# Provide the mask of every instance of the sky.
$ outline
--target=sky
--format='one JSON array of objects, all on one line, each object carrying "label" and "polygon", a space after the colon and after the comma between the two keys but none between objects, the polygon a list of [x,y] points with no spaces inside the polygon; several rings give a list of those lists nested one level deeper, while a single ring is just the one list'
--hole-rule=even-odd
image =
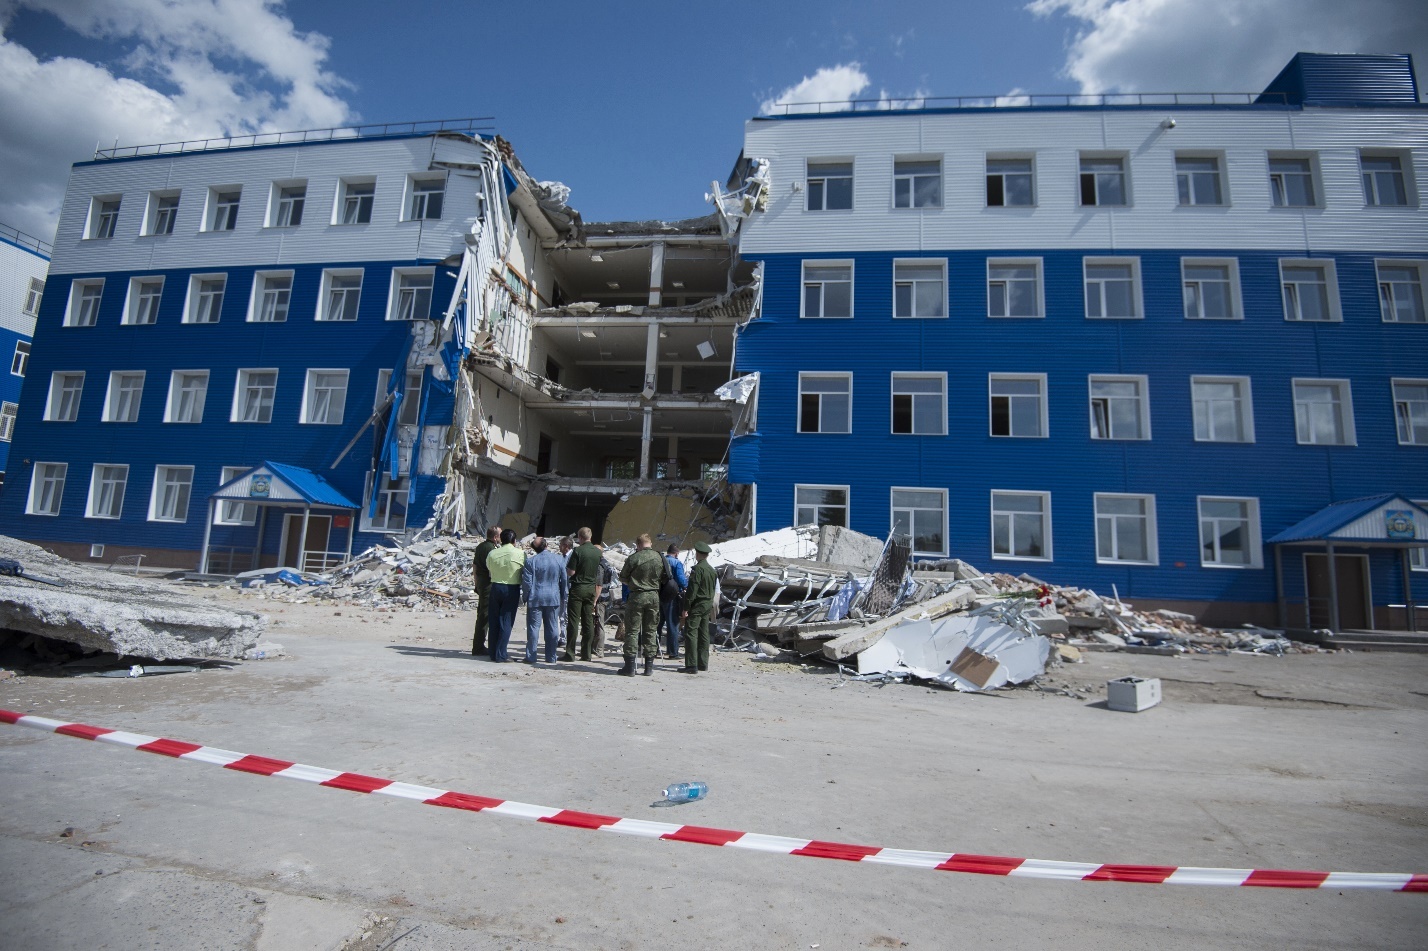
[{"label": "sky", "polygon": [[445,118],[488,117],[535,179],[562,181],[572,188],[571,203],[588,221],[693,217],[712,210],[703,198],[713,180],[724,181],[740,151],[744,123],[776,102],[1080,92],[1259,91],[1297,51],[1407,53],[1428,70],[1428,4],[1418,0],[895,0],[787,0],[750,7],[621,0],[500,4],[482,0],[343,0],[0,0],[0,222],[47,240],[52,238],[70,164],[91,158],[96,146],[149,144],[233,134]]}]

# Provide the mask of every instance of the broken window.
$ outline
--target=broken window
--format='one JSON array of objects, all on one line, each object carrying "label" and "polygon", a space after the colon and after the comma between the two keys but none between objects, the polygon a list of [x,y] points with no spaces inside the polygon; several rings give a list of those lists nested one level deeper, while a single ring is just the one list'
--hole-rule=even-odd
[{"label": "broken window", "polygon": [[944,435],[946,431],[945,393],[946,385],[946,374],[902,374],[894,373],[892,379],[892,432],[896,434]]},{"label": "broken window", "polygon": [[[398,423],[402,425],[415,425],[418,421],[423,375],[421,370],[405,372],[403,396],[398,415]],[[378,372],[378,382],[374,407],[380,407],[386,399],[392,371],[385,369]]]},{"label": "broken window", "polygon": [[1090,318],[1138,318],[1140,314],[1136,261],[1087,260],[1084,265],[1086,316]]},{"label": "broken window", "polygon": [[325,288],[318,319],[325,321],[351,321],[357,319],[362,280],[362,272],[347,272],[325,271],[323,277]]},{"label": "broken window", "polygon": [[[400,532],[405,530],[409,492],[409,480],[405,477],[393,480],[388,473],[382,472],[368,475],[369,488],[373,482],[373,475],[376,475],[376,503],[375,510],[370,516],[367,530],[389,532]],[[364,505],[364,513],[372,511],[370,507]]]},{"label": "broken window", "polygon": [[233,422],[271,423],[278,373],[277,369],[239,369],[237,377],[235,399],[231,418]]},{"label": "broken window", "polygon": [[1392,380],[1392,386],[1395,414],[1399,444],[1428,446],[1428,380]]},{"label": "broken window", "polygon": [[191,278],[190,289],[190,304],[185,319],[185,323],[202,324],[210,324],[219,322],[226,286],[226,275],[196,275]]},{"label": "broken window", "polygon": [[851,433],[851,392],[852,378],[850,374],[799,374],[800,391],[798,433]]},{"label": "broken window", "polygon": [[375,190],[375,182],[368,180],[351,180],[343,179],[339,185],[338,212],[334,223],[350,225],[370,223]]},{"label": "broken window", "polygon": [[894,262],[894,318],[933,318],[946,316],[946,295],[945,262]]},{"label": "broken window", "polygon": [[71,422],[77,419],[85,376],[83,371],[76,372],[54,372],[52,376],[48,402],[44,419],[51,421],[66,421]]},{"label": "broken window", "polygon": [[807,211],[836,210],[850,210],[853,205],[853,162],[831,162],[817,163],[810,161],[807,165]]},{"label": "broken window", "polygon": [[1223,378],[1191,377],[1194,435],[1195,441],[1222,442],[1253,442],[1253,431],[1250,398],[1250,382],[1248,377]]},{"label": "broken window", "polygon": [[1044,374],[1021,376],[994,374],[989,376],[990,410],[990,435],[997,436],[1032,438],[1046,437],[1047,431],[1046,379]]},{"label": "broken window", "polygon": [[164,282],[162,277],[155,278],[135,278],[130,281],[130,299],[123,323],[130,325],[150,325],[156,323]]},{"label": "broken window", "polygon": [[1334,300],[1335,294],[1331,293],[1332,262],[1281,262],[1280,268],[1282,285],[1285,319],[1292,321],[1333,321],[1339,319]]},{"label": "broken window", "polygon": [[802,316],[810,318],[850,318],[853,314],[853,266],[851,262],[803,262],[803,305]]},{"label": "broken window", "polygon": [[136,422],[138,418],[145,375],[143,371],[130,372],[112,371],[110,375],[109,387],[103,417],[105,422]]},{"label": "broken window", "polygon": [[1353,424],[1349,380],[1295,380],[1292,384],[1295,413],[1297,443],[1319,445],[1353,445],[1356,441]]},{"label": "broken window", "polygon": [[92,327],[96,325],[105,280],[101,279],[79,280],[73,282],[69,310],[66,316],[65,326],[76,327]]},{"label": "broken window", "polygon": [[[219,502],[215,516],[215,524],[224,525],[256,525],[259,506],[251,503],[224,500]],[[220,487],[236,479],[253,467],[247,466],[225,466],[221,468]]]},{"label": "broken window", "polygon": [[1258,500],[1251,498],[1214,498],[1202,497],[1197,500],[1200,528],[1201,562],[1202,566],[1225,567],[1260,567],[1258,535]]},{"label": "broken window", "polygon": [[1234,263],[1230,261],[1207,261],[1184,259],[1182,265],[1183,298],[1185,317],[1189,319],[1237,319],[1239,315],[1236,305],[1235,285],[1237,274]]},{"label": "broken window", "polygon": [[1176,179],[1179,204],[1185,206],[1224,205],[1219,157],[1210,156],[1187,156],[1177,155],[1175,159]]},{"label": "broken window", "polygon": [[191,492],[194,469],[190,466],[156,466],[150,505],[149,521],[186,522]]},{"label": "broken window", "polygon": [[795,525],[830,525],[848,527],[848,502],[849,488],[845,486],[817,485],[795,485]]},{"label": "broken window", "polygon": [[238,211],[241,199],[241,187],[232,189],[213,189],[210,193],[210,201],[212,208],[209,230],[214,231],[235,231]]},{"label": "broken window", "polygon": [[26,513],[37,515],[59,515],[67,472],[67,463],[37,462],[34,467]]},{"label": "broken window", "polygon": [[639,478],[637,461],[633,459],[607,461],[605,468],[605,478],[613,480],[633,480]]},{"label": "broken window", "polygon": [[1050,560],[1050,494],[1041,492],[1012,492],[992,491],[992,517],[993,557]]},{"label": "broken window", "polygon": [[1154,496],[1103,494],[1097,493],[1094,498],[1096,525],[1098,562],[1117,562],[1139,564],[1154,564],[1157,560],[1155,537],[1155,517]]},{"label": "broken window", "polygon": [[1275,207],[1312,207],[1316,205],[1316,192],[1313,165],[1309,158],[1293,156],[1277,156],[1270,154],[1268,161],[1272,200]]},{"label": "broken window", "polygon": [[1425,312],[1422,272],[1422,266],[1415,262],[1377,262],[1377,273],[1382,320],[1386,322],[1409,323],[1424,323],[1428,318]]},{"label": "broken window", "polygon": [[894,164],[894,207],[899,208],[931,208],[940,207],[942,203],[942,172],[940,159],[927,160],[897,160]]},{"label": "broken window", "polygon": [[993,207],[1033,206],[1035,202],[1032,159],[1027,158],[1010,159],[988,159],[986,165],[986,204]]},{"label": "broken window", "polygon": [[1146,379],[1142,377],[1103,377],[1091,376],[1089,380],[1091,408],[1091,439],[1137,440],[1149,438],[1149,411],[1146,394]]},{"label": "broken window", "polygon": [[1124,206],[1129,204],[1124,157],[1081,157],[1080,162],[1080,202],[1082,206]]},{"label": "broken window", "polygon": [[348,379],[348,371],[344,369],[308,369],[302,422],[312,424],[336,425],[343,422]]},{"label": "broken window", "polygon": [[1396,155],[1366,155],[1360,155],[1360,161],[1365,200],[1369,206],[1408,206],[1409,198],[1401,159]]},{"label": "broken window", "polygon": [[172,371],[168,404],[165,421],[175,423],[201,423],[205,406],[209,375],[208,370]]},{"label": "broken window", "polygon": [[892,488],[891,493],[891,534],[895,537],[909,539],[913,555],[946,555],[946,490],[936,489]]},{"label": "broken window", "polygon": [[279,273],[260,273],[255,276],[254,294],[249,320],[253,322],[283,322],[287,319],[291,295],[293,277],[291,272]]},{"label": "broken window", "polygon": [[988,316],[993,317],[1020,317],[1037,318],[1041,317],[1040,263],[1036,261],[1004,261],[988,260]]},{"label": "broken window", "polygon": [[128,465],[117,465],[95,464],[92,470],[92,477],[86,518],[120,519],[127,480]]}]

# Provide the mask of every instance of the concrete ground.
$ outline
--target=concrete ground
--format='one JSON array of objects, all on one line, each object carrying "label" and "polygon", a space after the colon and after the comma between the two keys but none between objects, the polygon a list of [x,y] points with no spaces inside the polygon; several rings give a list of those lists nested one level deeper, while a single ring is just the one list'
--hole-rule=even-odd
[{"label": "concrete ground", "polygon": [[[469,614],[389,613],[341,605],[283,605],[214,591],[217,600],[269,609],[289,657],[191,674],[124,680],[29,676],[0,683],[0,707],[478,794],[608,814],[881,846],[1097,862],[1428,873],[1428,656],[1366,653],[1278,657],[1096,655],[1053,672],[1045,686],[976,697],[911,685],[843,684],[831,669],[718,654],[709,674],[687,679],[662,660],[653,678],[620,679],[616,657],[554,669],[472,659]],[[0,949],[387,949],[900,948],[1423,948],[1428,895],[1020,880],[798,858],[589,832],[286,782],[0,725]],[[1094,688],[1126,673],[1163,678],[1166,702],[1139,715],[1107,711]],[[709,799],[666,810],[652,805],[669,781],[706,780]]]}]

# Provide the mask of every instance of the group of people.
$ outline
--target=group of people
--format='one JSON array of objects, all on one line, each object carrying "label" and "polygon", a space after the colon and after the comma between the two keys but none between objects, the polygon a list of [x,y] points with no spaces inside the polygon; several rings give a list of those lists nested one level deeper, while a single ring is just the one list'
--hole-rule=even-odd
[{"label": "group of people", "polygon": [[[614,586],[614,573],[588,526],[559,541],[560,552],[551,549],[545,537],[534,538],[529,556],[516,542],[515,531],[492,526],[474,552],[474,582],[478,601],[472,655],[486,654],[494,662],[507,662],[509,643],[518,606],[523,602],[527,609],[526,663],[535,663],[542,652],[546,663],[576,660],[589,661],[603,652],[605,626],[602,593]],[[643,675],[651,677],[663,627],[668,658],[678,659],[683,642],[684,672],[692,675],[709,669],[710,628],[717,610],[717,576],[707,560],[711,550],[707,543],[695,543],[695,566],[687,574],[677,545],[670,545],[664,556],[654,550],[650,535],[641,535],[618,576],[624,590],[624,645],[622,675],[635,676],[637,660],[643,655]],[[564,634],[564,651],[556,655]]]}]

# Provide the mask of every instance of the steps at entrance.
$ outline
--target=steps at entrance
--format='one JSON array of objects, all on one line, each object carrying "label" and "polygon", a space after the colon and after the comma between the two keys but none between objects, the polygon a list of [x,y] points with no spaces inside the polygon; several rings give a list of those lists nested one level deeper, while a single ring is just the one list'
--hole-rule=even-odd
[{"label": "steps at entrance", "polygon": [[1323,646],[1333,648],[1343,648],[1354,650],[1419,653],[1428,653],[1428,633],[1414,633],[1387,631],[1362,630],[1358,631],[1345,631],[1338,634],[1325,636],[1322,641]]}]

